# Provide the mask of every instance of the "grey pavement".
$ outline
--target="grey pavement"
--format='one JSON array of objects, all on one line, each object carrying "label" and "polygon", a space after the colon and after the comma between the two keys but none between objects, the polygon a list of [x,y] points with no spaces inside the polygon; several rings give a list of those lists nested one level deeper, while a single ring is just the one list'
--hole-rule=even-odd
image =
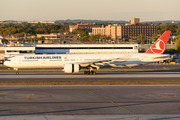
[{"label": "grey pavement", "polygon": [[85,119],[90,120],[92,119],[97,120],[116,120],[123,119],[127,120],[138,119],[156,120],[167,119],[180,119],[180,86],[176,85],[137,85],[129,85],[124,86],[120,85],[110,86],[106,85],[92,86],[42,86],[36,85],[38,86],[0,86],[0,120],[25,120],[37,120],[74,120],[81,120]]},{"label": "grey pavement", "polygon": [[66,74],[62,72],[20,72],[19,75],[16,75],[15,72],[2,72],[4,73],[0,73],[0,81],[16,81],[20,80],[24,81],[33,80],[31,81],[38,80],[44,80],[48,81],[57,80],[180,80],[180,72],[99,72],[95,75],[86,75],[81,72],[76,74]]}]

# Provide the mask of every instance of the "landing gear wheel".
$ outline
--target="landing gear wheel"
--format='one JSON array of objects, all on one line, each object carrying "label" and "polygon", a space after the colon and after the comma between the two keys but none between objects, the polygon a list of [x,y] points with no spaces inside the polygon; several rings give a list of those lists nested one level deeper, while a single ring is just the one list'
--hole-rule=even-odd
[{"label": "landing gear wheel", "polygon": [[19,72],[17,70],[16,75],[19,75]]},{"label": "landing gear wheel", "polygon": [[97,73],[94,71],[92,71],[92,74],[95,75]]},{"label": "landing gear wheel", "polygon": [[90,71],[84,71],[84,74],[90,74]]},{"label": "landing gear wheel", "polygon": [[95,75],[97,73],[94,71],[84,71],[84,74],[88,74]]}]

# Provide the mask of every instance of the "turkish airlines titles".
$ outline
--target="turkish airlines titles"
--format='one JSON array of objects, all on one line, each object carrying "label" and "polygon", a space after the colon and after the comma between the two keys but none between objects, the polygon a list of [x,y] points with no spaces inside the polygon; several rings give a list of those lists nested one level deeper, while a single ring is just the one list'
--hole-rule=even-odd
[{"label": "turkish airlines titles", "polygon": [[24,57],[25,60],[34,59],[61,59],[61,56],[38,56],[34,57]]}]

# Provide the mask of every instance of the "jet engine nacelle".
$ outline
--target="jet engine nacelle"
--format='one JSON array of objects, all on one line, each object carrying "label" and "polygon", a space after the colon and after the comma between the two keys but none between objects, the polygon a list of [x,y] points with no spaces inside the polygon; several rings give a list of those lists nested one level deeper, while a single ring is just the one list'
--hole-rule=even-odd
[{"label": "jet engine nacelle", "polygon": [[64,64],[64,72],[67,73],[78,73],[80,69],[80,65],[78,64],[66,63],[68,64]]}]

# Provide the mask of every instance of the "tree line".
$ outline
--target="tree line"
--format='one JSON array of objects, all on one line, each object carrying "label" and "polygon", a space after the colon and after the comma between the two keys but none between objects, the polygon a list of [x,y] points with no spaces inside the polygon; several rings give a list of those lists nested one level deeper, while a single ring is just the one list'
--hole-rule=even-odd
[{"label": "tree line", "polygon": [[41,23],[37,24],[24,23],[22,24],[13,24],[9,23],[11,24],[0,24],[0,34],[2,34],[4,36],[9,35],[13,35],[15,37],[21,37],[25,35],[26,34],[28,36],[39,34],[44,34],[57,33],[61,33],[68,32],[69,30],[69,25],[67,24],[39,24]]},{"label": "tree line", "polygon": [[[20,24],[14,24],[11,23],[7,24],[0,24],[0,34],[6,35],[13,34],[15,36],[20,36],[25,34],[30,35],[42,34],[57,33],[69,32],[69,25],[71,25],[67,23],[61,24],[59,23],[55,24],[39,24],[41,23],[35,24],[26,23]],[[161,24],[155,24],[159,27],[157,27],[158,31],[157,34],[161,34],[168,30],[173,31],[171,32],[177,35],[180,35],[180,25],[178,24],[169,24],[163,23]],[[147,25],[147,23],[138,23],[141,25]],[[111,23],[105,23],[102,25],[107,25]],[[151,21],[148,25],[152,24]]]}]

